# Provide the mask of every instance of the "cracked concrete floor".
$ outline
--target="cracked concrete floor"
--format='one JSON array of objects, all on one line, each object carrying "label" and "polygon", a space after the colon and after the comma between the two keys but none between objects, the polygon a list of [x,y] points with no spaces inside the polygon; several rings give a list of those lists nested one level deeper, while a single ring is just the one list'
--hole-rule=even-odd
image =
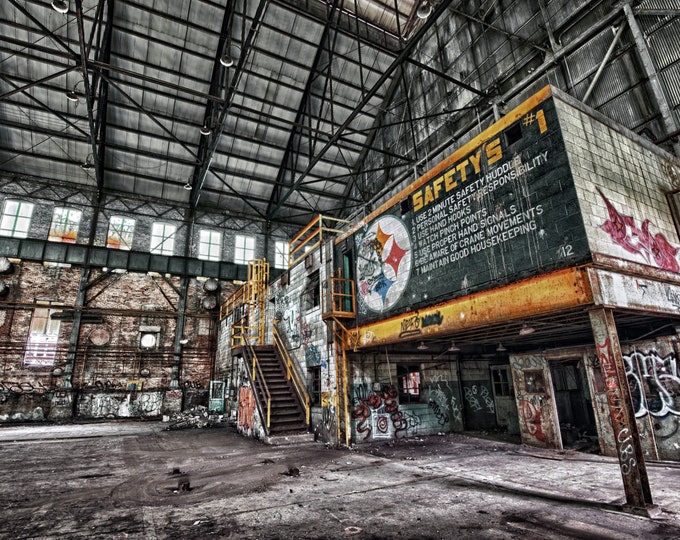
[{"label": "cracked concrete floor", "polygon": [[339,450],[296,437],[280,438],[272,446],[237,436],[230,427],[181,431],[164,431],[162,422],[115,422],[48,426],[5,426],[0,428],[0,466],[4,474],[0,489],[1,538],[273,539],[521,539],[577,539],[680,538],[680,463],[648,463],[653,495],[661,511],[654,519],[620,512],[623,490],[617,460],[594,455],[551,451],[457,435],[423,437]]}]

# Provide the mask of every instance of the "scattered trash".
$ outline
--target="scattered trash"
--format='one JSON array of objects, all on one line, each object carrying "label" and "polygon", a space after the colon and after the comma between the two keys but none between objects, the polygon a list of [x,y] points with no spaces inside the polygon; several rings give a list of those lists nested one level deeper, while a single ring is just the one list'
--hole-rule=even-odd
[{"label": "scattered trash", "polygon": [[345,527],[344,531],[346,535],[354,535],[358,534],[362,532],[362,529],[358,527],[354,526],[347,526],[349,527]]},{"label": "scattered trash", "polygon": [[285,472],[280,474],[293,477],[297,477],[301,474],[300,473],[299,469],[295,467],[291,467]]},{"label": "scattered trash", "polygon": [[210,412],[205,406],[198,405],[193,407],[189,410],[172,414],[169,425],[163,430],[173,430],[195,428],[215,427],[223,422],[223,415]]}]

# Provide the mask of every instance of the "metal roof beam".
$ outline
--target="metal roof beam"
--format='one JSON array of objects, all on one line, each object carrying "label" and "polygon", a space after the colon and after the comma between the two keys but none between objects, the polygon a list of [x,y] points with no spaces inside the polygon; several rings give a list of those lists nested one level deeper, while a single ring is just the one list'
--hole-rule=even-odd
[{"label": "metal roof beam", "polygon": [[336,142],[344,131],[360,113],[373,96],[375,96],[385,83],[393,74],[408,58],[415,47],[442,13],[448,9],[453,0],[443,0],[410,40],[406,44],[400,53],[379,79],[356,106],[353,111],[333,135],[321,150],[311,161],[306,168],[292,184],[270,211],[266,214],[269,219],[278,211],[280,206],[304,180],[321,158]]}]

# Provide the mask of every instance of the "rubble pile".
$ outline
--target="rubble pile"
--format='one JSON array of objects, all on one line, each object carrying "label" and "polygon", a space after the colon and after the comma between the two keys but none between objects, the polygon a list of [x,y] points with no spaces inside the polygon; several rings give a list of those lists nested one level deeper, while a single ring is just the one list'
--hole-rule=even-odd
[{"label": "rubble pile", "polygon": [[164,430],[172,430],[196,428],[215,427],[223,422],[224,415],[209,411],[207,407],[199,405],[185,411],[172,414],[169,419],[169,424]]}]

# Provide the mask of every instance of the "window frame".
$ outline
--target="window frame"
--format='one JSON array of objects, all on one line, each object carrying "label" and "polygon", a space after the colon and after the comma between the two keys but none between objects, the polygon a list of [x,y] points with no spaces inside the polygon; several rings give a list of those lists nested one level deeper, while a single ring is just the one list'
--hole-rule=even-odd
[{"label": "window frame", "polygon": [[[27,238],[31,227],[33,214],[35,207],[34,203],[29,202],[16,199],[7,198],[3,203],[2,213],[0,215],[0,236],[19,238]],[[10,214],[9,207],[12,204],[17,204],[16,211]],[[29,208],[28,215],[22,215],[22,207]],[[21,229],[19,226],[21,223]]]},{"label": "window frame", "polygon": [[[201,229],[199,232],[199,237],[197,257],[198,259],[217,262],[221,261],[222,249],[222,232],[211,229]],[[208,234],[208,240],[204,239],[204,234]],[[218,242],[213,241],[216,234]],[[203,249],[207,245],[207,252]],[[213,252],[217,249],[217,253]]]},{"label": "window frame", "polygon": [[[82,210],[66,207],[54,207],[52,218],[48,235],[48,241],[57,242],[69,243],[76,244],[80,224],[82,219]],[[63,210],[66,214],[65,218],[58,221],[58,214]],[[77,214],[77,220],[71,219],[72,214]],[[59,232],[59,227],[63,227],[63,231]]]},{"label": "window frame", "polygon": [[[234,238],[234,263],[246,265],[251,261],[255,259],[256,239],[252,236],[236,234]],[[247,246],[252,242],[252,247]]]},{"label": "window frame", "polygon": [[[136,224],[136,219],[118,215],[114,215],[109,218],[109,224],[107,232],[106,243],[107,248],[129,251],[132,249]],[[120,231],[114,225],[114,220],[120,220]],[[126,227],[130,227],[131,224],[131,230],[126,230]],[[117,243],[114,241],[116,238],[120,241]],[[125,237],[129,236],[129,242]]]},{"label": "window frame", "polygon": [[407,365],[401,364],[397,364],[397,379],[399,399],[399,403],[421,403],[422,389],[423,384],[421,370],[419,365],[411,364]]},{"label": "window frame", "polygon": [[[149,250],[151,254],[170,256],[174,255],[176,232],[177,234],[177,226],[174,224],[166,222],[152,222]],[[162,231],[160,235],[155,233],[156,227],[162,227]],[[166,234],[168,229],[172,229],[171,234]],[[170,247],[166,247],[169,242]]]},{"label": "window frame", "polygon": [[289,266],[289,251],[290,247],[288,242],[284,241],[279,241],[275,241],[274,263],[274,267],[278,269],[287,270]]},{"label": "window frame", "polygon": [[[56,360],[57,348],[61,327],[60,320],[51,318],[52,314],[61,311],[61,308],[56,308],[57,304],[50,302],[40,302],[35,305],[30,322],[22,362],[24,367],[31,368],[50,368],[54,367]],[[40,313],[39,317],[35,316]]]}]

